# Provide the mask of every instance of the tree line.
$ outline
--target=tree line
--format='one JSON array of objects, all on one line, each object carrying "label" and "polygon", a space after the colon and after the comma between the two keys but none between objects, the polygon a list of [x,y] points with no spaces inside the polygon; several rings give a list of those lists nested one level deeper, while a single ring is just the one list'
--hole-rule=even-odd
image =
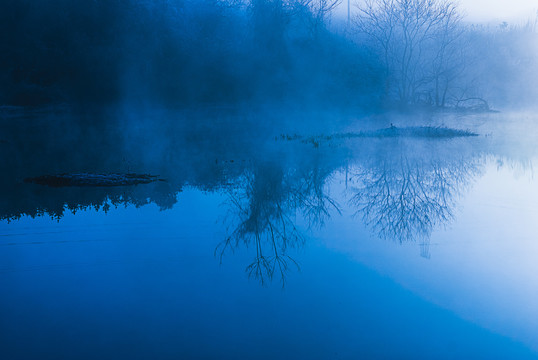
[{"label": "tree line", "polygon": [[456,3],[450,0],[365,0],[359,7],[354,23],[361,41],[367,44],[382,62],[385,74],[384,97],[404,105],[424,105],[444,108],[448,106],[489,110],[489,100],[502,106],[531,101],[535,95],[533,81],[538,75],[536,63],[538,59],[537,36],[538,13],[524,23],[509,26],[506,22],[496,25],[474,25],[466,22]]},{"label": "tree line", "polygon": [[392,104],[435,107],[466,106],[473,99],[496,102],[521,100],[534,94],[529,80],[536,69],[536,49],[528,47],[536,38],[536,22],[521,26],[480,27],[467,24],[455,3],[447,0],[367,0],[359,5],[351,24],[340,21],[331,14],[342,0],[100,0],[84,2],[64,0],[5,0],[0,5],[0,37],[3,50],[0,54],[0,105],[37,105],[64,102],[114,103],[131,100],[178,106],[207,104],[280,103],[303,105],[326,105],[377,108]]}]

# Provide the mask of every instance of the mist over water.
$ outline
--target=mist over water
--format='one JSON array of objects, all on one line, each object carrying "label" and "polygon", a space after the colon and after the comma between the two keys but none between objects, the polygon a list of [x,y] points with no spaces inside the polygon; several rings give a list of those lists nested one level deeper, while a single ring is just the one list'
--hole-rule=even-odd
[{"label": "mist over water", "polygon": [[96,1],[81,3],[54,1],[7,1],[0,3],[1,51],[0,102],[0,250],[0,359],[87,359],[266,358],[322,359],[391,358],[538,358],[536,238],[537,190],[534,169],[538,156],[536,115],[538,36],[535,15],[508,22],[478,24],[464,16],[465,4],[437,1],[365,1],[352,6],[349,20],[339,15],[346,2],[301,0],[205,1]]}]

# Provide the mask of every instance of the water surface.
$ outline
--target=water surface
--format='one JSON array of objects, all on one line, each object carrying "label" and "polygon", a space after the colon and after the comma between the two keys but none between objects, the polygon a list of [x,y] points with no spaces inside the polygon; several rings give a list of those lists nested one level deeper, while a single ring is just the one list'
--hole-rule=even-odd
[{"label": "water surface", "polygon": [[[297,114],[255,122],[252,115],[151,112],[143,114],[103,112],[87,117],[85,126],[73,124],[71,115],[48,113],[2,117],[2,177],[0,221],[0,339],[3,358],[113,358],[295,358],[323,359],[390,358],[536,358],[538,350],[538,285],[536,253],[538,187],[532,173],[537,156],[532,114],[396,118],[392,116],[316,127],[295,125]],[[51,187],[23,182],[26,177],[77,172],[155,174],[167,181],[120,187]],[[385,128],[395,126],[443,126],[476,132],[480,136],[457,138],[317,138],[316,143],[296,139],[295,134],[306,137]]]}]

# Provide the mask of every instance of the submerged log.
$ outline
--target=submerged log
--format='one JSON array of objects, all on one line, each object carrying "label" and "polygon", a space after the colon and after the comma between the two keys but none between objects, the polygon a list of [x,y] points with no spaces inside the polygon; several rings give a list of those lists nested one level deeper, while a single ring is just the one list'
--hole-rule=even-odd
[{"label": "submerged log", "polygon": [[464,110],[476,112],[487,112],[491,111],[489,104],[485,99],[478,97],[469,97],[471,98],[460,99],[456,101],[456,110]]},{"label": "submerged log", "polygon": [[23,179],[25,182],[54,187],[65,187],[69,186],[90,187],[132,186],[130,185],[146,184],[157,181],[164,181],[157,176],[145,174],[135,174],[131,173],[123,174],[102,174],[80,173],[70,174],[47,175]]}]

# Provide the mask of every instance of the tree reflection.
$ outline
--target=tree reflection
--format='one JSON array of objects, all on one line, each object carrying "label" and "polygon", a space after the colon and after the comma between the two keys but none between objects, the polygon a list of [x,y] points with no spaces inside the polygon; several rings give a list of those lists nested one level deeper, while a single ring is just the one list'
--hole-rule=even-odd
[{"label": "tree reflection", "polygon": [[84,187],[54,188],[33,184],[17,184],[12,188],[12,192],[6,195],[0,203],[0,220],[12,221],[17,220],[24,216],[29,216],[33,218],[41,216],[47,216],[59,220],[68,212],[75,214],[80,211],[92,209],[106,213],[112,208],[132,206],[139,207],[154,203],[162,210],[171,209],[177,202],[177,194],[181,192],[181,188],[172,187],[167,181],[151,184],[145,184],[141,186],[95,187]]},{"label": "tree reflection", "polygon": [[457,200],[472,178],[480,173],[482,161],[477,157],[453,159],[425,157],[417,158],[403,154],[395,158],[384,158],[369,166],[358,165],[352,175],[356,184],[350,203],[357,209],[355,214],[361,216],[366,225],[370,227],[379,237],[395,239],[401,242],[421,240],[421,255],[429,258],[429,240],[432,230],[438,227],[447,225],[454,217],[454,210]]},{"label": "tree reflection", "polygon": [[288,253],[288,249],[302,246],[305,241],[304,231],[297,224],[299,218],[304,218],[307,228],[317,225],[322,226],[325,220],[330,217],[331,209],[340,212],[338,204],[325,193],[324,184],[330,174],[330,170],[323,171],[318,168],[305,172],[297,170],[284,171],[280,164],[270,163],[261,166],[252,171],[248,169],[234,187],[228,191],[230,205],[228,235],[224,241],[217,246],[215,253],[221,258],[229,251],[233,251],[242,245],[250,248],[255,247],[255,256],[253,262],[246,267],[247,274],[264,284],[276,277],[284,287],[287,273],[294,268],[300,271],[300,266]]}]

